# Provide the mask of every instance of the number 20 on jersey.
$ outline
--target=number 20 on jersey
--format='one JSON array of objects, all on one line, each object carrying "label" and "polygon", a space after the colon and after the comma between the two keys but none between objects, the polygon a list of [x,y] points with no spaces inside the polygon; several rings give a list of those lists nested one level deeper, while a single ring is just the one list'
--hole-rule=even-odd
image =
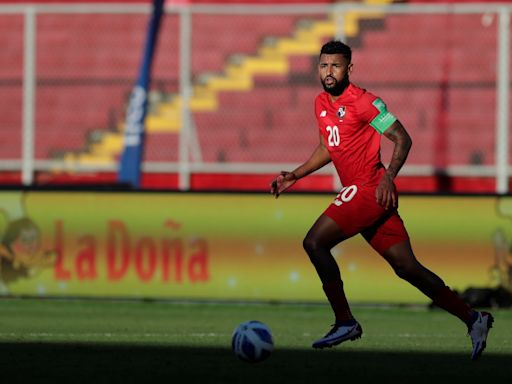
[{"label": "number 20 on jersey", "polygon": [[326,129],[328,133],[328,144],[330,147],[339,146],[340,142],[340,138],[339,129],[336,125],[334,126],[327,126]]}]

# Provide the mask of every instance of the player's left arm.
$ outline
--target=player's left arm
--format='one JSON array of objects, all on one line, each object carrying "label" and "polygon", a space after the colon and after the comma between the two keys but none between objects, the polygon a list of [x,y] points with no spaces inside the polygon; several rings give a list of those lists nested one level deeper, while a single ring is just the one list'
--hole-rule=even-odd
[{"label": "player's left arm", "polygon": [[390,207],[396,207],[398,202],[396,187],[394,183],[394,179],[398,174],[403,165],[404,165],[412,145],[412,140],[403,125],[396,119],[383,133],[383,135],[394,143],[394,147],[392,157],[388,167],[379,184],[376,190],[376,199],[378,203],[387,209]]}]

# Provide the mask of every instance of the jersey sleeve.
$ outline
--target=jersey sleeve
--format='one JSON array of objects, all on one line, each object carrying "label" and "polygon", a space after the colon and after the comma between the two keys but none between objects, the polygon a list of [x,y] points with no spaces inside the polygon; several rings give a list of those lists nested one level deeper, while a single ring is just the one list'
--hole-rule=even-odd
[{"label": "jersey sleeve", "polygon": [[321,132],[321,117],[325,117],[326,112],[323,108],[322,104],[322,100],[320,95],[318,95],[315,99],[314,107],[315,119],[317,123],[317,125]]},{"label": "jersey sleeve", "polygon": [[397,119],[392,113],[387,110],[387,106],[380,98],[373,96],[367,95],[371,97],[363,97],[364,101],[361,105],[361,117],[372,127],[382,135]]}]

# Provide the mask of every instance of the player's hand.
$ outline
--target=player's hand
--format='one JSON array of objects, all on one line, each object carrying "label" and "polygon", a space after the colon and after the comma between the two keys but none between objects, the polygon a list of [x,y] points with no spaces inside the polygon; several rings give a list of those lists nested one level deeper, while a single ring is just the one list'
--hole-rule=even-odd
[{"label": "player's hand", "polygon": [[271,188],[270,192],[277,198],[278,198],[280,194],[297,182],[297,178],[293,172],[281,171],[280,175],[274,180],[270,183]]},{"label": "player's hand", "polygon": [[383,206],[386,210],[390,208],[396,208],[398,201],[396,187],[392,179],[389,175],[385,174],[382,178],[376,190],[376,200],[379,205]]}]

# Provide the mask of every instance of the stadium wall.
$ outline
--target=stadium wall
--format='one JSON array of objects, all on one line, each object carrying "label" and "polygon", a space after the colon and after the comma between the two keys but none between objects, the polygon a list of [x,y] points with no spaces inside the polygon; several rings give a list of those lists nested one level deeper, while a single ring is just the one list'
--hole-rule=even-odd
[{"label": "stadium wall", "polygon": [[[248,193],[186,193],[91,191],[61,191],[14,190],[0,192],[0,287],[3,296],[134,298],[142,299],[324,302],[321,285],[302,247],[302,240],[309,227],[334,196],[323,194],[290,194],[276,200],[270,196]],[[510,289],[512,197],[440,197],[408,196],[402,198],[400,212],[408,228],[417,257],[427,266],[440,275],[452,288],[462,291],[472,287],[494,288],[500,286]],[[387,264],[361,238],[355,237],[334,248],[333,252],[340,265],[350,300],[363,303],[426,303],[427,299],[405,282],[397,278]]]},{"label": "stadium wall", "polygon": [[[455,194],[495,194],[496,184],[494,177],[481,177],[453,176],[448,179],[449,186],[446,185],[446,178],[434,176],[399,176],[395,181],[399,190],[403,193],[413,194],[417,193],[430,194],[439,194],[442,190]],[[268,192],[270,183],[275,177],[275,173],[255,174],[248,173],[244,174],[212,173],[196,173],[191,176],[190,190],[194,192],[222,192],[229,191],[260,192]],[[53,187],[76,187],[101,186],[106,187],[118,185],[116,172],[91,172],[75,173],[62,171],[52,173],[36,172],[34,185],[44,188]],[[177,191],[179,187],[179,174],[171,172],[152,173],[144,172],[141,177],[141,190],[151,191],[160,190]],[[334,178],[330,173],[310,175],[292,187],[291,192],[333,192]],[[5,172],[0,174],[0,186],[8,187],[21,185],[21,175],[17,172]],[[509,190],[512,190],[512,181],[509,186]]]}]

